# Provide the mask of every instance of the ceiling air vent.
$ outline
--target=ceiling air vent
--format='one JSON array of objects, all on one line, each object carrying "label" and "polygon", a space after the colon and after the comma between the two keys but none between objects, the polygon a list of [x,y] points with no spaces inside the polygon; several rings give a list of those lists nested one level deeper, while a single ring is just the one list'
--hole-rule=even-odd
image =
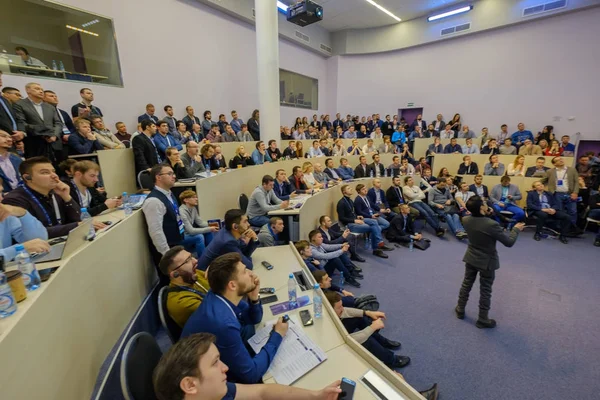
[{"label": "ceiling air vent", "polygon": [[467,23],[455,26],[446,28],[441,30],[441,36],[444,36],[462,32],[466,31],[470,29],[470,23]]},{"label": "ceiling air vent", "polygon": [[310,40],[309,36],[306,35],[299,31],[295,31],[295,37],[299,39],[306,42],[310,42]]},{"label": "ceiling air vent", "polygon": [[565,8],[567,4],[567,0],[558,0],[547,3],[530,7],[523,9],[523,17],[527,17],[538,14],[546,12],[553,11],[563,8]]},{"label": "ceiling air vent", "polygon": [[320,45],[320,49],[325,52],[331,55],[332,51],[331,47],[328,46],[322,43]]}]

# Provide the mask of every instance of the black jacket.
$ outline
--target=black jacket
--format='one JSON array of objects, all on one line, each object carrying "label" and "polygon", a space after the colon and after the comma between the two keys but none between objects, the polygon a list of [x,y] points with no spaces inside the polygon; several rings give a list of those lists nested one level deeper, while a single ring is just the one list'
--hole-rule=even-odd
[{"label": "black jacket", "polygon": [[289,179],[290,185],[293,193],[294,191],[298,194],[302,194],[307,192],[308,191],[308,187],[304,181],[301,181],[298,185],[294,176],[291,176]]},{"label": "black jacket", "polygon": [[343,225],[347,225],[353,222],[358,218],[354,208],[354,204],[352,200],[348,197],[344,196],[338,202],[336,208],[338,215],[338,219]]},{"label": "black jacket", "polygon": [[410,242],[410,236],[415,234],[414,226],[414,222],[409,214],[406,219],[406,224],[402,213],[393,218],[388,229],[386,233],[386,237],[389,241],[393,242],[402,243],[406,243]]},{"label": "black jacket", "polygon": [[457,175],[475,175],[479,174],[479,171],[478,166],[475,162],[471,162],[471,164],[467,167],[464,163],[464,162],[460,164]]},{"label": "black jacket", "polygon": [[142,171],[150,168],[159,163],[157,151],[150,138],[149,138],[143,133],[134,137],[132,141],[132,147],[134,155],[135,170],[136,176]]},{"label": "black jacket", "polygon": [[369,177],[371,168],[370,169],[370,165],[366,164],[365,165],[359,164],[356,168],[355,166],[354,172],[355,178],[362,178]]},{"label": "black jacket", "polygon": [[[105,203],[107,198],[105,192],[104,194],[98,191],[95,187],[90,187],[92,188],[88,188],[91,198],[87,209],[91,216],[95,216],[99,214],[108,209]],[[70,195],[78,204],[81,208],[82,199],[81,201],[80,195],[73,181],[68,181],[70,188]]]},{"label": "black jacket", "polygon": [[254,163],[251,157],[242,157],[238,155],[234,157],[229,161],[229,168],[233,169],[237,169],[238,165],[242,165],[242,169],[243,168],[249,165],[254,165]]},{"label": "black jacket", "polygon": [[398,187],[398,192],[400,193],[397,193],[394,186],[389,186],[391,187],[387,189],[386,194],[386,198],[389,204],[390,208],[394,208],[399,206],[401,204],[407,203],[404,197],[402,187]]}]

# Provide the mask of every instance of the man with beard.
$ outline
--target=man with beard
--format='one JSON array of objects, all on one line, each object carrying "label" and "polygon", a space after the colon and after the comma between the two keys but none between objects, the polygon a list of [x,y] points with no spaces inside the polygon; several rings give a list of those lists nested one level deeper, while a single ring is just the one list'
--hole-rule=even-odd
[{"label": "man with beard", "polygon": [[160,271],[170,279],[166,305],[170,317],[182,328],[193,313],[197,310],[207,293],[209,288],[204,272],[196,269],[198,262],[183,246],[175,246],[168,250],[160,261],[159,266]]},{"label": "man with beard", "polygon": [[[264,347],[254,357],[249,353],[245,345],[246,341],[254,335],[254,326],[262,321],[263,311],[259,293],[260,282],[258,277],[242,263],[242,259],[238,253],[227,253],[215,259],[210,265],[207,274],[210,289],[200,307],[195,311],[186,323],[182,334],[182,338],[201,332],[211,333],[217,337],[216,345],[221,354],[221,360],[231,367],[227,374],[228,381],[239,383],[258,383],[267,371],[288,329],[288,325],[281,317],[276,323]],[[248,302],[242,300],[246,295]]]}]

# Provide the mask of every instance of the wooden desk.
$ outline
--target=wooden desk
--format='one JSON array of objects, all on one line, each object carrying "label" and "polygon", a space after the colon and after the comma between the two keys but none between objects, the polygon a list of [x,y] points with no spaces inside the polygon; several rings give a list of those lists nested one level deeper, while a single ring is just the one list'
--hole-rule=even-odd
[{"label": "wooden desk", "polygon": [[144,218],[141,211],[135,211],[132,215],[106,233],[83,247],[64,262],[54,275],[37,290],[28,294],[28,298],[18,305],[18,310],[14,315],[0,321],[0,353],[6,362],[0,364],[0,385],[3,399],[55,399],[78,400],[90,397],[102,364],[155,283],[156,274],[150,259]]},{"label": "wooden desk", "polygon": [[[357,382],[355,399],[377,399],[359,379],[368,371],[372,370],[403,399],[412,400],[423,400],[419,393],[378,360],[370,353],[350,337],[329,303],[324,298],[322,318],[316,319],[313,326],[303,327],[306,333],[327,355],[327,360],[295,382],[291,385],[314,390],[321,388],[343,377],[351,379]],[[265,281],[273,282],[275,278],[283,280],[279,283],[270,285],[279,288],[276,292],[279,298],[278,302],[285,301],[287,297],[287,276],[292,272],[302,270],[314,284],[312,276],[292,244],[289,245],[258,249],[253,255],[254,271],[261,278],[261,287]],[[268,271],[257,264],[258,261],[268,257],[277,270],[282,268],[283,272],[275,271]],[[264,305],[263,323],[275,318],[271,313],[269,305]],[[287,313],[295,316],[302,309],[312,310],[313,304]],[[276,383],[268,373],[264,378],[265,383]],[[308,295],[312,298],[314,291],[299,292],[297,296]],[[262,323],[257,326],[257,330],[265,324]]]}]

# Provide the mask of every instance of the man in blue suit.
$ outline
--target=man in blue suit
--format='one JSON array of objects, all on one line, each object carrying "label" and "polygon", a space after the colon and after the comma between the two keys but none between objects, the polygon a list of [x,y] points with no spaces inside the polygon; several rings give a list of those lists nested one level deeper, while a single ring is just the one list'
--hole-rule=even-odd
[{"label": "man in blue suit", "polygon": [[[254,334],[254,325],[260,323],[263,318],[263,311],[259,293],[260,287],[260,280],[243,264],[239,253],[226,253],[214,260],[207,274],[208,281],[211,288],[200,306],[190,317],[184,327],[181,338],[197,333],[206,332],[216,336],[216,345],[220,352],[220,359],[230,367],[227,373],[227,381],[249,384],[261,382],[262,376],[266,373],[278,350],[288,329],[288,323],[279,318],[275,325],[266,343],[256,355],[252,356],[244,343]],[[247,295],[248,301],[242,300]]]},{"label": "man in blue suit", "polygon": [[391,210],[391,208],[386,197],[386,193],[381,189],[381,179],[374,179],[372,188],[367,191],[367,197],[375,212],[381,214],[386,220],[391,221],[397,214]]},{"label": "man in blue suit", "polygon": [[4,194],[16,188],[21,178],[19,172],[19,167],[22,161],[22,159],[9,151],[13,144],[11,135],[5,131],[0,130],[0,178],[2,178],[2,183]]},{"label": "man in blue suit", "polygon": [[158,124],[159,120],[155,115],[155,109],[154,105],[150,104],[146,104],[146,113],[139,116],[138,119],[138,123],[140,123],[145,120],[150,120],[154,122],[156,124]]},{"label": "man in blue suit", "polygon": [[157,123],[158,131],[156,135],[152,139],[161,158],[161,159],[166,160],[166,149],[169,147],[176,147],[180,152],[183,148],[180,142],[172,136],[169,132],[169,126],[167,122],[162,120]]},{"label": "man in blue suit", "polygon": [[558,222],[560,227],[560,233],[559,240],[566,245],[568,241],[566,237],[571,228],[571,223],[569,215],[561,210],[552,194],[544,189],[544,185],[539,181],[535,181],[532,185],[532,190],[528,192],[527,199],[527,207],[529,214],[536,217],[536,232],[533,237],[537,241],[541,240],[541,233],[545,223],[549,220],[554,220]]},{"label": "man in blue suit", "polygon": [[286,171],[282,169],[276,170],[276,175],[273,189],[277,197],[282,200],[285,201],[290,199],[296,197],[296,193],[292,187],[286,175]]},{"label": "man in blue suit", "polygon": [[340,161],[340,167],[338,167],[337,172],[337,173],[342,180],[346,180],[353,179],[354,177],[354,170],[350,167],[347,159],[345,158],[341,158]]},{"label": "man in blue suit", "polygon": [[374,219],[379,225],[382,231],[389,228],[390,224],[382,215],[382,214],[374,209],[374,205],[369,200],[367,196],[367,187],[361,183],[356,186],[356,190],[358,195],[354,201],[354,207],[357,215],[362,217],[366,219]]},{"label": "man in blue suit", "polygon": [[256,234],[250,227],[247,216],[239,209],[231,209],[226,212],[224,219],[225,227],[216,234],[210,244],[207,246],[198,263],[199,270],[206,270],[213,261],[221,255],[231,252],[235,252],[239,254],[243,263],[248,269],[253,270],[251,255],[259,245],[258,238]]},{"label": "man in blue suit", "polygon": [[469,190],[479,196],[484,200],[488,200],[489,199],[489,195],[488,188],[486,185],[482,184],[483,179],[482,175],[479,174],[475,176],[474,181],[476,183],[469,185]]}]

